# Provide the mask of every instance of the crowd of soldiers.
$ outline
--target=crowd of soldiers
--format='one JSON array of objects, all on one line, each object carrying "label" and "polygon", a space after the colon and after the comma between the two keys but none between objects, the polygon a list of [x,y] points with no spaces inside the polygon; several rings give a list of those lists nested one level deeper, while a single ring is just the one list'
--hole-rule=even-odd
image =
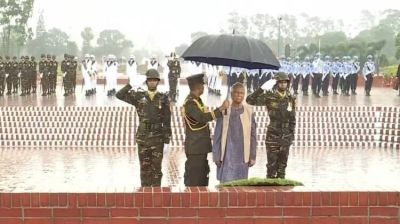
[{"label": "crowd of soldiers", "polygon": [[313,94],[317,97],[320,97],[321,90],[323,95],[328,97],[330,86],[334,95],[339,95],[339,90],[343,96],[350,96],[350,93],[356,96],[357,83],[360,72],[366,81],[365,86],[365,92],[366,96],[370,96],[371,86],[372,88],[373,77],[376,72],[376,67],[371,55],[367,55],[367,60],[362,68],[357,56],[352,57],[348,56],[331,58],[330,56],[325,56],[323,60],[319,52],[312,60],[306,56],[302,62],[299,57],[294,58],[293,60],[289,58],[280,58],[281,67],[280,71],[287,73],[293,81],[292,87],[295,94],[298,94],[300,82],[301,80],[301,91],[307,96],[310,83]]},{"label": "crowd of soldiers", "polygon": [[[40,85],[42,96],[53,95],[56,91],[58,67],[58,63],[56,60],[56,56],[42,54],[39,64],[35,61],[35,57],[21,56],[19,62],[15,56],[10,60],[10,56],[6,56],[4,62],[1,56],[0,59],[0,96],[4,95],[4,92],[7,95],[17,94],[21,91],[20,96],[35,94],[37,90],[37,86],[38,74],[39,74]],[[63,83],[66,95],[72,94],[76,84],[76,74],[77,62],[75,61],[73,56],[65,55],[65,59],[62,61],[61,70],[63,73]]]},{"label": "crowd of soldiers", "polygon": [[307,97],[310,85],[314,96],[319,97],[322,90],[322,96],[328,96],[331,88],[333,94],[338,95],[340,93],[345,96],[356,95],[357,84],[360,73],[365,80],[365,92],[366,96],[370,96],[374,75],[376,72],[376,67],[372,56],[368,54],[366,63],[362,68],[357,56],[352,57],[348,56],[344,56],[343,58],[326,56],[322,59],[321,54],[317,54],[312,60],[308,56],[301,60],[298,56],[293,59],[282,57],[280,59],[281,68],[279,70],[251,70],[232,68],[228,81],[228,86],[232,86],[236,82],[244,83],[246,80],[247,92],[253,92],[266,82],[271,79],[279,72],[283,72],[289,75],[292,84],[291,88],[296,96],[301,91]]},{"label": "crowd of soldiers", "polygon": [[0,96],[6,95],[19,94],[19,88],[21,88],[21,96],[28,95],[32,93],[36,93],[36,78],[37,74],[36,67],[37,69],[37,64],[34,57],[22,56],[19,62],[15,56],[14,56],[11,61],[9,56],[5,56],[5,61],[0,55]]}]

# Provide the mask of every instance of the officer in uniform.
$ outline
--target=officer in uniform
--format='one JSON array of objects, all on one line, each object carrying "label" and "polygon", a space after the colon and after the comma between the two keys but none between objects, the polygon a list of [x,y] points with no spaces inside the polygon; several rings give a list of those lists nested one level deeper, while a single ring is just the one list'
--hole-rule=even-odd
[{"label": "officer in uniform", "polygon": [[47,55],[43,54],[41,56],[41,61],[39,62],[39,66],[40,82],[42,90],[42,96],[46,96],[48,93],[49,72],[48,69],[48,61],[46,60],[46,56]]},{"label": "officer in uniform", "polygon": [[353,64],[352,62],[353,68],[352,73],[350,77],[350,83],[351,91],[353,95],[356,95],[356,91],[358,79],[358,74],[360,70],[360,63],[357,56],[354,56],[353,59]]},{"label": "officer in uniform", "polygon": [[364,77],[366,81],[365,84],[365,88],[366,96],[370,96],[370,92],[372,88],[373,80],[374,75],[376,71],[376,67],[374,62],[373,59],[372,55],[368,55],[367,58],[367,60],[364,65],[363,70]]},{"label": "officer in uniform", "polygon": [[11,76],[12,93],[18,93],[18,81],[19,68],[19,64],[17,60],[17,57],[14,56],[13,59],[10,64],[9,72],[10,78]]},{"label": "officer in uniform", "polygon": [[30,83],[31,93],[35,94],[36,93],[37,83],[37,63],[34,56],[31,56],[30,67],[31,76],[30,77]]},{"label": "officer in uniform", "polygon": [[135,106],[139,119],[139,125],[136,134],[136,138],[138,145],[138,150],[140,163],[141,183],[142,186],[160,186],[162,175],[161,169],[164,147],[168,147],[171,136],[171,117],[170,104],[167,95],[156,91],[160,80],[160,76],[157,70],[153,69],[149,69],[146,73],[148,91],[136,90],[132,90],[132,87],[129,83],[116,94],[117,98],[130,104]]},{"label": "officer in uniform", "polygon": [[27,56],[25,57],[24,57],[20,64],[20,69],[21,91],[22,91],[21,96],[24,96],[29,94],[28,91],[30,83],[30,76],[29,71],[30,73],[30,66],[29,57]]},{"label": "officer in uniform", "polygon": [[339,60],[339,57],[334,57],[334,63],[333,61],[331,70],[332,72],[332,85],[333,93],[334,95],[338,95],[338,91],[337,91],[340,78],[340,70],[342,66],[342,64]]},{"label": "officer in uniform", "polygon": [[52,56],[51,65],[51,69],[52,73],[51,71],[52,77],[52,86],[51,93],[55,93],[56,91],[57,78],[58,68],[58,62],[56,60],[56,56],[54,55]]},{"label": "officer in uniform", "polygon": [[271,80],[257,90],[252,94],[248,96],[246,100],[249,105],[267,106],[270,121],[267,132],[266,139],[267,158],[268,162],[267,167],[267,178],[285,178],[285,171],[287,164],[290,146],[293,142],[296,122],[295,115],[295,104],[296,100],[289,90],[290,80],[287,74],[281,72],[276,75],[275,79]]},{"label": "officer in uniform", "polygon": [[69,96],[71,92],[71,78],[72,74],[70,73],[71,74],[67,73],[71,70],[72,67],[71,62],[69,58],[68,54],[64,54],[64,59],[61,63],[61,70],[63,78],[64,96]]},{"label": "officer in uniform", "polygon": [[10,57],[8,56],[6,56],[5,67],[6,79],[7,91],[6,95],[11,95],[12,85],[12,78],[10,74],[11,70],[11,66]]},{"label": "officer in uniform", "polygon": [[2,57],[0,55],[0,96],[3,96],[4,95],[5,85],[5,80],[6,72],[5,70],[6,66],[5,62],[4,62]]},{"label": "officer in uniform", "polygon": [[168,77],[169,83],[169,95],[172,102],[176,102],[177,88],[177,84],[179,77],[180,79],[181,68],[179,60],[176,57],[176,55],[173,51],[170,56],[172,56],[171,57],[170,61],[169,59],[167,65],[169,69]]},{"label": "officer in uniform", "polygon": [[183,113],[185,124],[185,153],[187,158],[185,165],[184,182],[185,186],[208,186],[209,175],[209,167],[207,158],[207,154],[212,151],[210,132],[208,122],[216,119],[222,116],[222,112],[229,107],[229,102],[225,100],[221,107],[212,111],[208,111],[206,107],[203,103],[200,97],[204,91],[204,74],[196,74],[198,75],[193,75],[186,78],[190,89],[190,93],[185,100],[183,107]]}]

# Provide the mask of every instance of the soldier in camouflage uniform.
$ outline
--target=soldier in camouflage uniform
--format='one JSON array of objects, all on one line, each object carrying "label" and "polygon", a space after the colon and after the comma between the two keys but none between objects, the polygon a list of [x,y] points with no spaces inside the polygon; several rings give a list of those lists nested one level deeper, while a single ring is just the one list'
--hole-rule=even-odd
[{"label": "soldier in camouflage uniform", "polygon": [[6,66],[5,62],[4,62],[2,57],[0,55],[0,96],[3,96],[4,95],[5,85],[5,77],[6,75],[5,70]]},{"label": "soldier in camouflage uniform", "polygon": [[40,80],[42,91],[42,96],[46,96],[48,93],[49,72],[48,69],[48,60],[47,62],[46,57],[43,53],[41,56],[41,60],[39,63],[39,70],[40,76],[41,82]]},{"label": "soldier in camouflage uniform", "polygon": [[29,57],[28,56],[21,58],[23,59],[20,64],[20,72],[21,92],[21,96],[29,95],[28,94],[28,93],[30,82],[30,76],[29,72],[30,70],[30,66]]},{"label": "soldier in camouflage uniform", "polygon": [[267,106],[270,121],[267,132],[266,139],[267,158],[268,162],[267,167],[267,178],[285,178],[285,168],[286,170],[290,146],[294,139],[295,126],[296,122],[295,115],[295,98],[289,91],[290,80],[287,74],[281,72],[276,75],[275,80],[271,80],[264,85],[265,86],[272,83],[274,88],[267,90],[264,94],[263,87],[258,89],[252,94],[248,96],[246,100],[249,105]]},{"label": "soldier in camouflage uniform", "polygon": [[19,79],[18,75],[20,70],[19,68],[19,64],[17,60],[17,57],[14,56],[12,61],[11,61],[9,70],[9,74],[11,78],[12,89],[12,93],[18,93],[18,85]]},{"label": "soldier in camouflage uniform", "polygon": [[72,94],[73,92],[73,79],[74,75],[76,72],[76,66],[78,65],[74,65],[73,61],[73,57],[68,55],[65,55],[65,60],[62,62],[61,69],[63,73],[63,80],[65,93],[64,96],[68,96]]},{"label": "soldier in camouflage uniform", "polygon": [[222,112],[229,107],[229,102],[225,101],[222,106],[212,111],[207,110],[200,97],[204,91],[204,74],[198,74],[186,78],[190,89],[190,93],[187,97],[183,106],[183,114],[185,122],[185,153],[187,158],[185,165],[184,182],[185,186],[208,186],[209,176],[209,171],[210,171],[208,163],[207,156],[212,150],[209,125],[208,122],[212,121],[222,116]]},{"label": "soldier in camouflage uniform", "polygon": [[31,91],[34,95],[36,93],[37,83],[37,62],[35,61],[35,57],[33,56],[31,56]]},{"label": "soldier in camouflage uniform", "polygon": [[52,55],[51,62],[51,93],[55,93],[56,91],[57,78],[58,68],[58,62],[56,60],[56,56],[54,55]]},{"label": "soldier in camouflage uniform", "polygon": [[160,186],[162,176],[161,167],[163,155],[163,148],[169,146],[164,146],[164,144],[169,144],[171,136],[171,116],[170,105],[167,94],[157,92],[157,86],[160,80],[160,76],[157,70],[153,69],[149,69],[146,73],[147,79],[146,83],[149,91],[137,90],[133,90],[131,85],[128,84],[116,94],[117,98],[130,104],[135,106],[139,119],[139,125],[136,134],[136,138],[138,145],[138,151],[140,163],[141,181],[141,186]]},{"label": "soldier in camouflage uniform", "polygon": [[7,88],[7,92],[6,95],[11,95],[12,85],[12,78],[10,74],[11,70],[11,65],[10,58],[9,56],[5,56],[6,60],[4,64],[5,64],[6,81]]},{"label": "soldier in camouflage uniform", "polygon": [[168,77],[169,81],[169,93],[171,101],[176,102],[177,88],[177,84],[179,77],[180,79],[181,68],[179,60],[176,58],[176,54],[175,53],[171,53],[171,59],[169,60],[168,61],[167,65],[169,69]]}]

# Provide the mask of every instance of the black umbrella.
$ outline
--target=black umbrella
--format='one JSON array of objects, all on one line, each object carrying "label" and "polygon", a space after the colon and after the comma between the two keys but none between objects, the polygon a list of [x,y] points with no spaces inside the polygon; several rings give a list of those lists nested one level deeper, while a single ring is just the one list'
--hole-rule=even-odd
[{"label": "black umbrella", "polygon": [[221,35],[209,35],[202,37],[197,40],[184,52],[182,56],[185,60],[205,63],[213,65],[218,65],[250,69],[272,69],[276,70],[280,68],[279,62],[273,52],[265,43],[260,40],[240,35],[228,35],[225,34]]},{"label": "black umbrella", "polygon": [[[229,66],[228,83],[230,78],[231,74],[231,68],[233,67],[251,69],[270,69],[277,70],[280,68],[280,64],[273,52],[265,43],[260,40],[240,35],[234,35],[223,34],[221,35],[207,35],[200,38],[193,43],[182,55],[185,60],[205,63],[215,65]],[[228,84],[227,93],[227,98],[229,97],[230,87]]]}]

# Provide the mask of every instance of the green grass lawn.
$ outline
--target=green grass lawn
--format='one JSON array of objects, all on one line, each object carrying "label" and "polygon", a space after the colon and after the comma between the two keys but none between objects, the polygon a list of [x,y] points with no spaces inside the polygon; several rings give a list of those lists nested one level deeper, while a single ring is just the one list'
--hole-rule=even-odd
[{"label": "green grass lawn", "polygon": [[300,182],[288,179],[269,179],[253,177],[253,178],[238,180],[233,181],[224,183],[222,183],[217,186],[224,187],[243,186],[302,186],[304,185]]}]

